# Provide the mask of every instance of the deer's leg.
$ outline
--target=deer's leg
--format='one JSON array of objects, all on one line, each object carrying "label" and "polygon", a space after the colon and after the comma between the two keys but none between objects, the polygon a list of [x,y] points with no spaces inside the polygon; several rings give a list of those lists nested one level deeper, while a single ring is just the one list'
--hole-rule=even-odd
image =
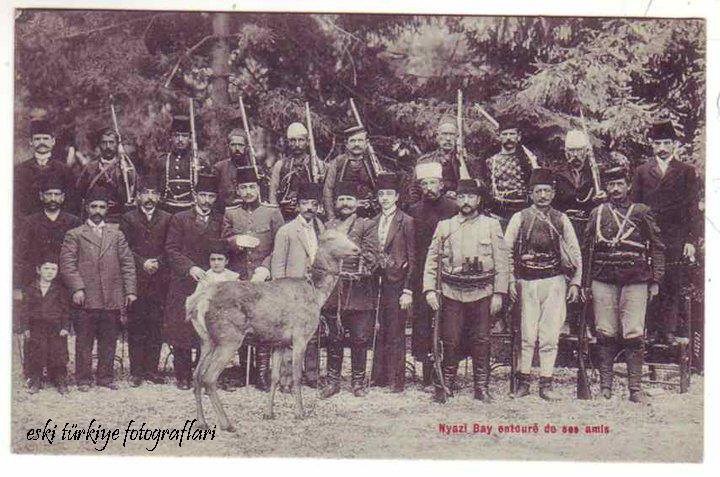
[{"label": "deer's leg", "polygon": [[202,378],[207,368],[207,364],[212,353],[211,345],[210,342],[203,342],[201,346],[201,352],[194,374],[194,392],[196,403],[198,427],[203,429],[207,429],[208,425],[205,419],[202,401]]},{"label": "deer's leg", "polygon": [[293,392],[295,399],[295,419],[303,419],[305,415],[303,407],[301,391],[302,386],[301,382],[302,374],[302,367],[307,345],[307,341],[303,341],[302,343],[293,343],[292,354],[292,368],[293,388]]},{"label": "deer's leg", "polygon": [[229,432],[235,432],[235,428],[229,421],[217,392],[217,381],[220,374],[234,354],[240,343],[234,340],[230,342],[223,343],[214,349],[213,353],[209,356],[207,368],[202,377],[202,384],[208,391],[211,402],[220,422],[220,428]]},{"label": "deer's leg", "polygon": [[271,385],[268,397],[267,406],[266,410],[263,414],[263,419],[274,419],[274,398],[281,378],[282,356],[283,350],[277,348],[272,351],[271,360]]}]

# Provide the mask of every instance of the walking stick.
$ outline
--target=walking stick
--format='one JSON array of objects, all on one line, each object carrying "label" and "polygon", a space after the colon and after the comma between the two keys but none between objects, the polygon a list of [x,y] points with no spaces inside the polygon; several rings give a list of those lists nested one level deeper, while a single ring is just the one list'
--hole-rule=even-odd
[{"label": "walking stick", "polygon": [[370,382],[374,383],[376,376],[375,377],[376,365],[376,347],[377,337],[380,325],[379,322],[381,301],[382,289],[382,284],[383,282],[382,275],[378,275],[378,289],[375,306],[375,319],[373,336],[372,349],[372,364],[370,376]]},{"label": "walking stick", "polygon": [[441,403],[445,403],[449,392],[442,373],[443,348],[440,339],[439,331],[442,306],[442,289],[441,285],[442,255],[444,248],[444,238],[441,238],[437,256],[436,283],[435,291],[439,306],[433,315],[433,347],[432,351],[433,357],[433,368],[435,376],[436,400]]}]

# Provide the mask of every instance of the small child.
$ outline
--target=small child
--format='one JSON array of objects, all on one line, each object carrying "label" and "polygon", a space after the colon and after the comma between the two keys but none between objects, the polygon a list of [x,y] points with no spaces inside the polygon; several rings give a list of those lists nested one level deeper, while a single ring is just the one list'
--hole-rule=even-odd
[{"label": "small child", "polygon": [[226,269],[229,259],[229,252],[228,247],[224,241],[219,240],[211,243],[209,259],[210,267],[206,272],[205,276],[198,284],[195,293],[197,293],[209,284],[222,282],[239,280],[240,276],[239,274],[230,270]]},{"label": "small child", "polygon": [[56,387],[60,394],[66,394],[68,390],[66,381],[68,357],[68,349],[67,338],[69,330],[70,296],[66,288],[56,279],[58,271],[58,254],[46,254],[38,260],[36,270],[38,279],[24,289],[24,298],[21,305],[21,326],[25,337],[26,369],[29,380],[28,394],[36,394],[42,387],[43,369],[47,369],[48,378]]}]

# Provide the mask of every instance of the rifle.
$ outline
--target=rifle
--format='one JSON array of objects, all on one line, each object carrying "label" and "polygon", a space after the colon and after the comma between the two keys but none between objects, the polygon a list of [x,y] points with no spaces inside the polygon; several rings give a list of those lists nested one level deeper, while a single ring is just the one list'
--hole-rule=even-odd
[{"label": "rifle", "polygon": [[255,173],[259,178],[259,174],[257,166],[256,153],[252,143],[249,126],[243,99],[243,95],[239,95],[239,103],[244,131],[247,139],[250,156],[251,164]]},{"label": "rifle", "polygon": [[193,188],[197,185],[200,165],[199,166],[199,161],[197,139],[194,115],[194,102],[192,98],[188,98],[189,104],[189,111],[191,131],[192,163],[192,175],[191,179]]},{"label": "rifle", "polygon": [[[374,182],[378,175],[384,172],[382,165],[381,165],[372,145],[368,139],[367,143],[367,147],[368,153],[370,157],[371,167],[374,177],[370,178],[373,180],[373,188],[376,189]],[[350,98],[350,106],[358,126],[362,127],[364,128],[363,124],[353,99],[354,98]]]},{"label": "rifle", "polygon": [[458,89],[457,94],[457,122],[458,136],[456,144],[457,152],[457,156],[459,163],[459,171],[460,179],[470,179],[470,176],[465,159],[465,153],[463,129],[463,116],[462,112],[463,106],[463,95],[462,90]]},{"label": "rifle", "polygon": [[[532,168],[535,169],[539,168],[539,164],[536,155],[529,150],[526,146],[522,145],[521,148],[528,158]],[[497,129],[499,129],[499,125],[498,121],[494,118],[483,108],[479,104],[475,104],[476,109]]]},{"label": "rifle", "polygon": [[118,143],[118,153],[121,171],[125,187],[126,199],[126,206],[130,206],[134,203],[134,199],[137,175],[133,175],[133,183],[130,185],[130,172],[135,173],[136,170],[129,156],[126,152],[123,143],[122,137],[120,133],[117,117],[114,105],[114,98],[111,94],[110,101],[110,107],[114,130]]},{"label": "rifle", "polygon": [[[590,297],[586,295],[585,297],[580,315],[578,343],[578,366],[576,388],[576,395],[578,399],[584,400],[588,400],[592,398],[587,371],[585,364],[585,358],[589,353],[587,334],[587,316],[591,302]],[[586,268],[586,274],[582,289],[586,289],[592,279],[592,264],[595,247],[595,239],[592,239],[588,252],[588,259],[585,264]]]},{"label": "rifle", "polygon": [[441,287],[442,265],[442,253],[444,249],[444,239],[441,238],[437,259],[436,280],[436,284],[435,291],[439,305],[437,310],[433,314],[433,346],[432,350],[433,358],[433,370],[436,378],[435,382],[436,394],[438,397],[436,400],[441,403],[445,403],[449,392],[442,373],[443,349],[440,340],[440,324],[442,305],[442,292]]},{"label": "rifle", "polygon": [[373,365],[371,369],[371,378],[370,380],[374,382],[375,377],[372,372],[376,370],[376,349],[377,335],[379,330],[380,324],[379,325],[380,312],[382,293],[382,287],[383,281],[381,273],[378,277],[378,289],[375,306],[375,319],[372,345]]},{"label": "rifle", "polygon": [[[589,160],[592,178],[596,193],[595,194],[596,198],[600,197],[603,191],[602,188],[600,178],[599,168],[595,157],[593,148],[591,144],[589,144]],[[587,138],[589,142],[590,136],[588,132],[586,121],[582,109],[582,104],[579,108],[583,131]]]},{"label": "rifle", "polygon": [[308,134],[308,141],[310,152],[310,169],[311,181],[316,183],[321,182],[321,177],[322,173],[319,160],[315,146],[312,126],[312,122],[309,103],[305,101],[305,112]]}]

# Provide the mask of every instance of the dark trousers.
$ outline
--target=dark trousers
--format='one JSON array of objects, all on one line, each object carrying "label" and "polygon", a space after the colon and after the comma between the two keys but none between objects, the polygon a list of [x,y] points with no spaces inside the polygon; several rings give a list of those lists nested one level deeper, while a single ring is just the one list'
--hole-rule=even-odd
[{"label": "dark trousers", "polygon": [[120,328],[119,323],[120,310],[81,310],[78,314],[75,324],[76,338],[76,379],[78,384],[89,384],[92,378],[92,356],[93,344],[97,339],[97,347],[98,361],[96,373],[97,384],[105,384],[114,381],[114,361],[116,350],[116,346]]},{"label": "dark trousers", "polygon": [[[682,267],[674,265],[670,265],[666,267],[665,273],[659,288],[659,293],[656,299],[650,301],[650,313],[648,324],[650,329],[659,331],[663,333],[678,333],[678,326],[680,322],[679,313],[682,289],[682,284],[684,277]],[[682,248],[668,247],[665,253],[666,262],[675,263],[679,262],[682,258]]]},{"label": "dark trousers", "polygon": [[[365,311],[347,310],[341,313],[342,326],[349,334],[352,359],[353,378],[359,378],[362,373],[364,379],[366,352],[372,342],[374,319],[372,310]],[[344,333],[340,335],[337,325],[337,321],[334,316],[328,321],[330,332],[327,348],[328,354],[328,378],[333,379],[339,379],[341,374],[343,354]]]},{"label": "dark trousers", "polygon": [[52,323],[36,322],[31,321],[29,325],[30,336],[25,340],[26,366],[27,377],[37,383],[41,382],[44,369],[47,369],[48,378],[55,384],[65,380],[67,372],[68,354],[67,336],[59,336],[59,329],[57,325]]},{"label": "dark trousers", "polygon": [[403,389],[405,380],[405,321],[406,313],[399,307],[399,299],[404,287],[402,282],[396,283],[383,282],[381,294],[379,322],[379,326],[373,359],[372,375],[374,384],[380,386],[389,386],[395,389]]},{"label": "dark trousers", "polygon": [[162,329],[163,302],[155,297],[139,297],[130,309],[127,326],[130,368],[130,372],[133,377],[145,378],[157,373],[162,343],[161,333]]},{"label": "dark trousers", "polygon": [[185,348],[173,347],[174,371],[177,381],[192,381],[192,375],[194,364],[192,360],[192,348]]},{"label": "dark trousers", "polygon": [[490,305],[491,297],[487,297],[475,302],[459,302],[443,296],[440,330],[441,340],[443,344],[443,365],[456,366],[465,355],[462,351],[463,336],[467,336],[470,353],[474,362],[484,362],[489,355],[490,347],[490,331],[492,322],[490,314]]}]

